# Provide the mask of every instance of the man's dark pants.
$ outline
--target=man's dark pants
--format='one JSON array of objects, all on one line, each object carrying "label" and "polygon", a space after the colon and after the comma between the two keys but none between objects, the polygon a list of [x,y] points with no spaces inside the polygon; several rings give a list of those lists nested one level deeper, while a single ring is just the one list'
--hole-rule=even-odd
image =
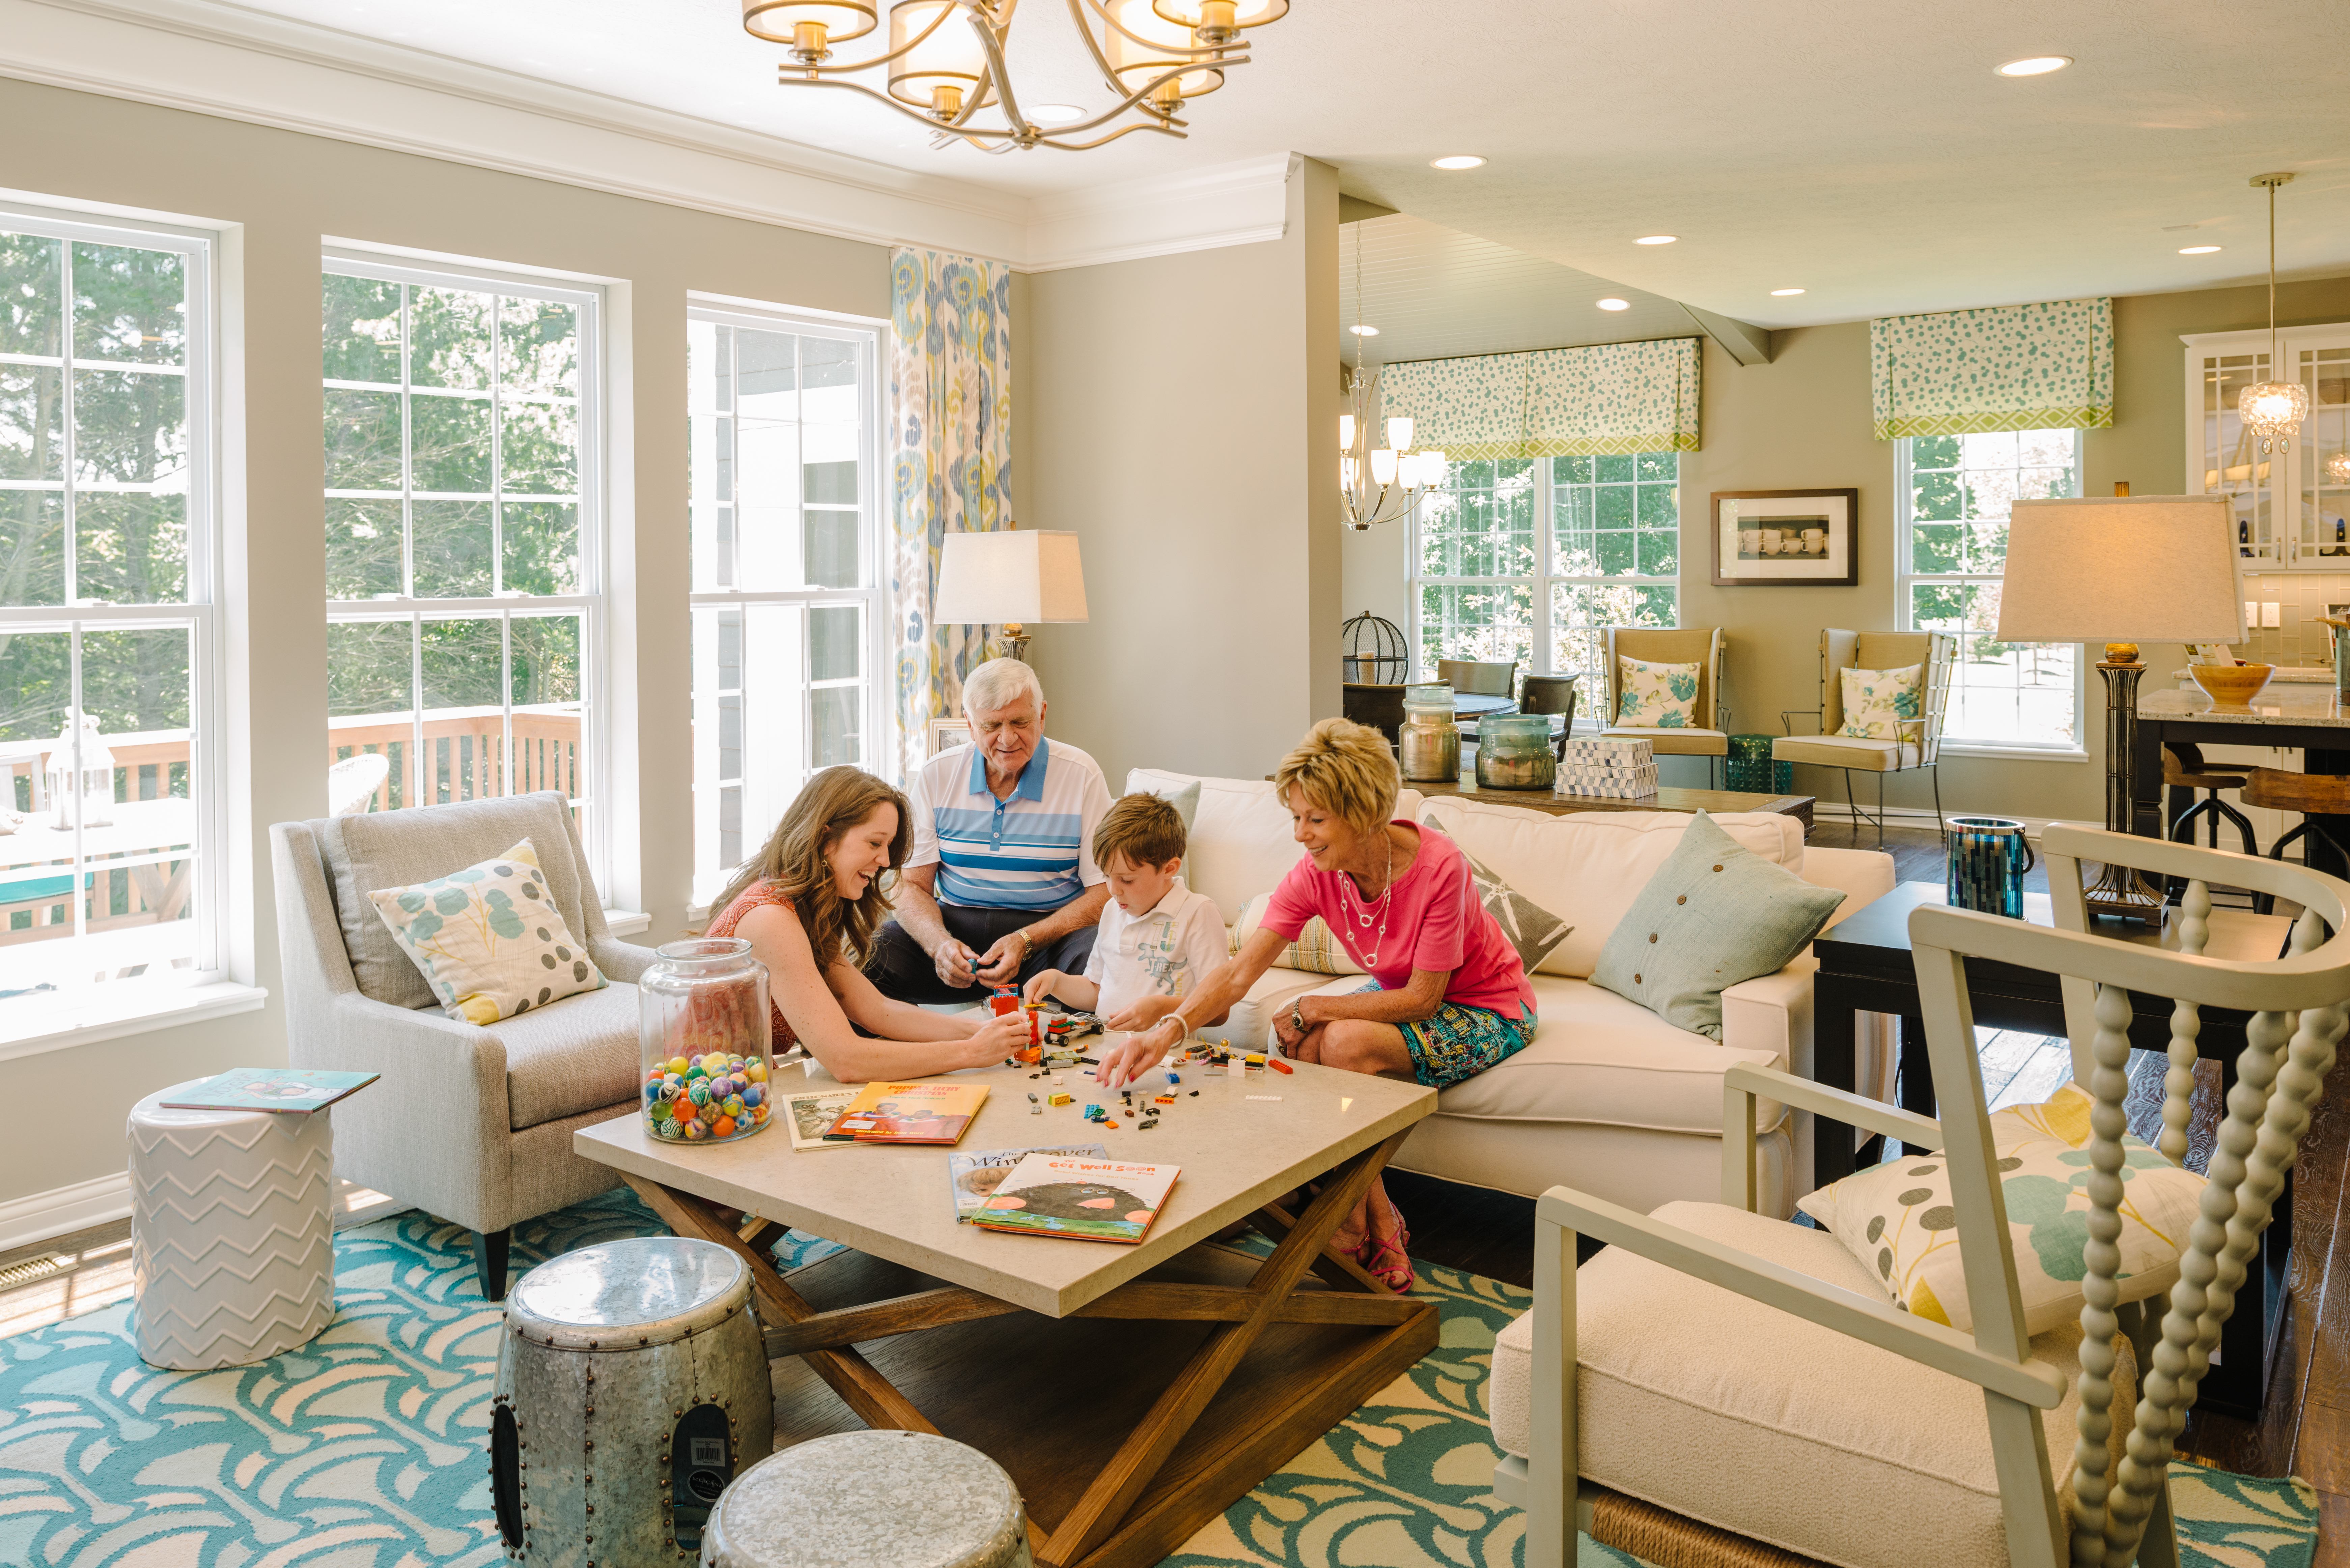
[{"label": "man's dark pants", "polygon": [[[866,967],[867,975],[885,996],[905,1002],[926,1004],[984,1002],[991,989],[983,981],[958,989],[941,981],[931,956],[893,918],[877,932],[874,955]],[[1053,912],[941,904],[940,909],[948,933],[982,955],[1000,939],[1039,920]],[[1031,950],[1014,984],[1016,988],[1046,969],[1081,975],[1090,957],[1098,927],[1090,925]]]}]

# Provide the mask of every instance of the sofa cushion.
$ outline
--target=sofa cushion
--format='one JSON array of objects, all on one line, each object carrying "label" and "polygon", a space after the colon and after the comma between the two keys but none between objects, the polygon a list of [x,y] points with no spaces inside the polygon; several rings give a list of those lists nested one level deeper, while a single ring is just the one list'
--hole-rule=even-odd
[{"label": "sofa cushion", "polygon": [[1726,732],[1711,729],[1659,730],[1632,727],[1611,727],[1602,732],[1603,736],[1609,738],[1643,738],[1650,740],[1655,755],[1695,755],[1727,756],[1729,737]]},{"label": "sofa cushion", "polygon": [[[1431,797],[1421,809],[1421,820],[1448,833],[1463,849],[1503,877],[1516,890],[1575,928],[1538,967],[1537,972],[1588,979],[1607,940],[1693,820],[1689,814],[1663,812],[1581,813],[1562,815],[1451,797]],[[1711,820],[1747,850],[1801,876],[1804,851],[1802,825],[1796,818],[1773,814],[1728,814]]]},{"label": "sofa cushion", "polygon": [[1168,784],[1146,775],[1142,770],[1130,770],[1126,782],[1125,794],[1147,794],[1167,801],[1176,808],[1188,834],[1195,820],[1201,792],[1201,781],[1193,780],[1180,784]]},{"label": "sofa cushion", "polygon": [[[1980,1387],[1627,1251],[1608,1247],[1576,1271],[1580,1473],[1675,1512],[1805,1555],[1861,1568],[1923,1563],[2000,1566],[2008,1563],[1999,1484]],[[1679,1201],[1657,1209],[1654,1219],[1874,1299],[1875,1282],[1831,1237],[1716,1204]],[[1496,1341],[1488,1393],[1495,1441],[1506,1452],[1525,1456],[1531,1431],[1533,1314],[1507,1326]],[[2032,1353],[2066,1378],[2068,1394],[2042,1416],[2052,1470],[2069,1511],[2081,1335],[2076,1324],[2035,1337]],[[2113,1449],[2122,1448],[2135,1401],[2134,1366],[2123,1338],[2115,1377]]]},{"label": "sofa cushion", "polygon": [[[1502,874],[1463,850],[1479,901],[1520,958],[1523,970],[1531,973],[1572,934],[1573,926],[1512,887]],[[1439,833],[1444,831],[1439,823],[1430,822],[1423,826]]]},{"label": "sofa cushion", "polygon": [[593,933],[585,915],[573,834],[562,797],[551,791],[528,794],[327,819],[317,825],[346,948],[359,992],[373,1000],[412,1009],[437,1005],[439,998],[380,917],[368,894],[379,888],[403,887],[449,874],[494,856],[525,836],[535,840],[548,891],[571,932],[585,939]]},{"label": "sofa cushion", "polygon": [[575,1114],[635,1099],[639,1085],[638,988],[631,983],[615,982],[494,1023],[483,1032],[496,1038],[505,1049],[510,1127],[517,1131]]},{"label": "sofa cushion", "polygon": [[1592,981],[1650,1009],[1670,1023],[1718,1041],[1721,1036],[1722,989],[1778,971],[1807,946],[1846,895],[1814,886],[1745,849],[1700,811],[1681,836],[1673,853],[1648,880],[1604,946]]},{"label": "sofa cushion", "polygon": [[[1324,975],[1357,975],[1366,973],[1321,916],[1309,917],[1296,940],[1287,944],[1274,961],[1274,967]],[[1258,929],[1269,907],[1270,891],[1253,897],[1229,931],[1228,950],[1235,954]]]},{"label": "sofa cushion", "polygon": [[[1185,877],[1188,886],[1214,901],[1226,926],[1233,924],[1251,898],[1274,889],[1300,857],[1288,808],[1275,795],[1271,781],[1204,777],[1153,769],[1133,769],[1128,776],[1127,789],[1170,795],[1191,783],[1200,785],[1200,800],[1188,834]],[[1415,820],[1424,799],[1417,791],[1402,790],[1394,815],[1399,819]]]}]

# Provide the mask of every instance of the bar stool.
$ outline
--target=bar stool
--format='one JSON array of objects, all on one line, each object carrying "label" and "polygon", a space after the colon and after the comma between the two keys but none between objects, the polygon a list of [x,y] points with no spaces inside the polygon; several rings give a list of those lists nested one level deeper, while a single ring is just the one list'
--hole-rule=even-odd
[{"label": "bar stool", "polygon": [[[2280,836],[2269,852],[2270,858],[2282,860],[2286,847],[2305,836],[2323,841],[2337,856],[2350,861],[2350,777],[2254,767],[2239,794],[2247,805],[2303,814],[2303,823]],[[2258,895],[2254,910],[2264,915],[2273,911],[2273,896]],[[2312,860],[2305,847],[2303,862]]]},{"label": "bar stool", "polygon": [[2207,820],[2206,844],[2217,848],[2221,818],[2232,823],[2240,835],[2245,855],[2260,854],[2253,828],[2248,818],[2220,797],[2220,790],[2243,790],[2249,774],[2206,763],[2197,744],[2175,741],[2162,746],[2163,781],[2166,787],[2208,791],[2206,796],[2183,811],[2170,823],[2168,836],[2171,841],[2193,844],[2193,825],[2199,817]]}]

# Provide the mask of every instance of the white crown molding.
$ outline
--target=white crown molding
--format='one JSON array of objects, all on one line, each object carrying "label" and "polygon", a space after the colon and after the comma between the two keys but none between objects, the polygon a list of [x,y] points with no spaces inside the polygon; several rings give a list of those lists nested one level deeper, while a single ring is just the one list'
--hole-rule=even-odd
[{"label": "white crown molding", "polygon": [[1,76],[111,96],[874,244],[923,245],[1004,260],[1019,270],[1045,270],[1276,238],[1281,233],[1287,153],[1175,176],[1032,198],[889,166],[600,94],[211,0],[0,0]]}]

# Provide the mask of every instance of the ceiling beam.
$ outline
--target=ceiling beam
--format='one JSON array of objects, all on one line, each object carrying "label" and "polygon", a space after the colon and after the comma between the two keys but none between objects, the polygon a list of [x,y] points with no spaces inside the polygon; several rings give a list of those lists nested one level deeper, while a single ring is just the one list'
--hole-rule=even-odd
[{"label": "ceiling beam", "polygon": [[1339,196],[1339,221],[1341,224],[1396,214],[1398,209],[1341,192]]},{"label": "ceiling beam", "polygon": [[1773,334],[1771,329],[1710,312],[1684,302],[1677,302],[1707,336],[1711,337],[1742,366],[1770,363],[1774,354]]}]

